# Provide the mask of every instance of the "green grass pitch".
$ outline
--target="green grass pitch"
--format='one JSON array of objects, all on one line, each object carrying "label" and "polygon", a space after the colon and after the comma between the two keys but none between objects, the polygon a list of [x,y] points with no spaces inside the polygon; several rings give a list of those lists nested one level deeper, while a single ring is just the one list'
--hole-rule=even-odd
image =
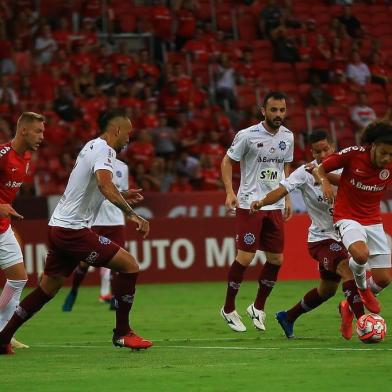
[{"label": "green grass pitch", "polygon": [[[219,313],[225,291],[225,283],[209,283],[146,285],[138,286],[132,317],[133,328],[141,335],[154,341],[155,346],[146,351],[135,352],[114,348],[111,343],[114,314],[106,305],[97,303],[98,287],[82,288],[73,312],[63,314],[61,306],[68,289],[63,289],[56,298],[18,332],[17,339],[31,345],[30,349],[17,351],[17,355],[0,357],[0,391],[7,391],[178,391],[328,391],[389,390],[392,379],[392,337],[387,336],[384,342],[374,345],[365,345],[354,336],[350,342],[340,337],[337,305],[342,296],[340,289],[337,296],[316,310],[301,317],[295,325],[296,339],[287,340],[274,318],[275,311],[287,308],[297,302],[307,290],[315,286],[315,281],[299,282],[278,282],[267,304],[267,331],[262,333],[255,330],[245,314],[246,307],[253,301],[256,290],[256,282],[243,282],[237,302],[237,308],[248,328],[246,333],[233,333],[225,324]],[[392,325],[392,289],[388,288],[380,297],[383,307],[382,316]]]}]

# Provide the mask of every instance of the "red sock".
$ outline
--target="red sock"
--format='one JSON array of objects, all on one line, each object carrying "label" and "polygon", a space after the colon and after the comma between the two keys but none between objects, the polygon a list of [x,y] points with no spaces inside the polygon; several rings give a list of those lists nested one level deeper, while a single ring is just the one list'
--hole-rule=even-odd
[{"label": "red sock", "polygon": [[18,328],[30,318],[44,306],[48,302],[53,298],[45,293],[41,288],[42,287],[38,287],[28,295],[23,300],[17,308],[14,314],[0,333],[0,343],[5,344],[9,343]]},{"label": "red sock", "polygon": [[301,301],[297,303],[297,304],[287,311],[287,320],[290,322],[294,322],[302,314],[310,311],[314,309],[323,303],[326,299],[322,298],[318,293],[317,288],[314,288],[307,292]]},{"label": "red sock", "polygon": [[228,278],[228,283],[225,303],[224,308],[224,313],[229,313],[235,310],[235,298],[239,290],[241,284],[243,280],[243,276],[245,271],[247,267],[242,265],[236,259],[232,264],[229,271]]},{"label": "red sock", "polygon": [[113,276],[112,287],[113,294],[115,299],[116,315],[116,321],[115,336],[123,336],[128,334],[131,330],[129,322],[129,314],[132,307],[133,302],[135,293],[135,287],[138,273],[119,273]]},{"label": "red sock", "polygon": [[359,295],[355,280],[351,280],[349,281],[343,282],[342,287],[343,292],[349,304],[352,311],[357,319],[364,314],[364,307]]},{"label": "red sock", "polygon": [[256,298],[254,302],[254,307],[259,310],[264,310],[265,304],[267,298],[270,294],[277,280],[278,274],[281,266],[272,264],[267,261],[261,271],[259,278],[259,287]]},{"label": "red sock", "polygon": [[72,288],[71,290],[73,291],[77,291],[81,284],[81,283],[84,279],[89,267],[88,266],[84,267],[83,265],[83,267],[79,265],[77,268],[75,268],[73,275]]}]

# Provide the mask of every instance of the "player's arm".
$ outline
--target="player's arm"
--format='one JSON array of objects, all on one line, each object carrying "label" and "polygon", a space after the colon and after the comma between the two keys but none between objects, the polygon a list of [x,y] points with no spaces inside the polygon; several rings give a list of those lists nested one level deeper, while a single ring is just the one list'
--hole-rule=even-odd
[{"label": "player's arm", "polygon": [[[291,199],[288,193],[287,193],[285,197],[285,201],[284,218],[285,221],[289,220],[292,216],[293,215],[293,211],[292,206]],[[288,178],[290,174],[290,164],[289,162],[285,162],[284,164],[284,168],[285,178]]]},{"label": "player's arm", "polygon": [[238,200],[235,194],[233,189],[232,178],[233,165],[236,161],[232,160],[226,153],[221,163],[221,168],[222,180],[225,188],[226,194],[226,199],[225,203],[227,210],[235,210],[239,205]]},{"label": "player's arm", "polygon": [[126,217],[137,224],[137,230],[142,233],[144,238],[148,235],[149,231],[149,222],[140,216],[135,212],[124,198],[121,193],[117,188],[112,181],[112,171],[103,169],[99,169],[95,171],[98,187],[103,196],[107,199],[117,207],[123,211]]},{"label": "player's arm", "polygon": [[274,204],[280,200],[284,197],[288,195],[288,192],[286,188],[282,185],[281,185],[276,189],[275,189],[267,194],[263,199],[256,201],[251,202],[250,211],[252,213],[254,213],[261,209],[264,206],[270,205]]},{"label": "player's arm", "polygon": [[315,168],[312,172],[312,174],[314,177],[316,182],[320,184],[322,189],[325,200],[332,204],[334,201],[335,196],[334,191],[330,182],[327,176],[327,174],[323,166],[323,164],[321,164]]},{"label": "player's arm", "polygon": [[11,218],[11,217],[19,219],[23,219],[24,217],[15,211],[13,207],[9,204],[0,204],[0,218]]}]

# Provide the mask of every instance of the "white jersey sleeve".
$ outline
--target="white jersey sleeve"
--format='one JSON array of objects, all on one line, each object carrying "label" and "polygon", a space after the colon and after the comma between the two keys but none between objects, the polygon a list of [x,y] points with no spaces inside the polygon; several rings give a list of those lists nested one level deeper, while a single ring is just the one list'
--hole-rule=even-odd
[{"label": "white jersey sleeve", "polygon": [[102,204],[104,197],[98,188],[95,173],[99,169],[109,170],[113,174],[113,164],[116,158],[116,152],[101,137],[90,141],[83,147],[78,156],[74,167],[70,175],[67,186],[64,193],[55,209],[49,222],[49,226],[57,226],[66,228],[79,229],[90,226],[95,219]]},{"label": "white jersey sleeve", "polygon": [[[117,207],[108,200],[104,200],[97,216],[92,226],[114,226],[125,225],[125,220],[124,213]],[[128,180],[129,173],[128,166],[120,160],[116,159],[114,165],[113,182],[120,191],[124,191],[128,190],[129,178]]]},{"label": "white jersey sleeve", "polygon": [[243,130],[238,132],[235,136],[231,146],[227,152],[227,155],[232,159],[238,162],[240,161],[247,151],[247,135],[246,130]]},{"label": "white jersey sleeve", "polygon": [[295,170],[286,178],[281,181],[280,184],[286,188],[287,192],[291,192],[296,189],[304,185],[307,181],[307,173],[304,166],[300,166]]}]

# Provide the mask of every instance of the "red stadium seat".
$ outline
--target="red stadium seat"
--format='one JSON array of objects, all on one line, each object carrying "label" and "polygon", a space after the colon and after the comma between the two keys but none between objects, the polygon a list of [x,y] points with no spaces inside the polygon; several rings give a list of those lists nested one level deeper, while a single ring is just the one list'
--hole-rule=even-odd
[{"label": "red stadium seat", "polygon": [[301,114],[289,116],[290,122],[290,128],[294,133],[298,133],[302,132],[307,131],[307,123],[305,115],[305,113]]},{"label": "red stadium seat", "polygon": [[300,83],[307,83],[309,79],[309,63],[305,62],[298,62],[294,64],[295,73],[297,82]]},{"label": "red stadium seat", "polygon": [[257,22],[252,14],[244,14],[246,15],[239,16],[237,19],[237,28],[238,34],[240,39],[245,40],[252,41],[256,39],[258,34]]},{"label": "red stadium seat", "polygon": [[198,6],[195,12],[196,15],[199,20],[204,21],[210,21],[212,18],[212,13],[211,0],[200,0],[202,1],[198,1]]},{"label": "red stadium seat", "polygon": [[226,12],[221,12],[217,13],[216,18],[217,27],[218,29],[227,33],[233,33],[233,23],[232,12],[230,11],[228,12],[224,11]]}]

